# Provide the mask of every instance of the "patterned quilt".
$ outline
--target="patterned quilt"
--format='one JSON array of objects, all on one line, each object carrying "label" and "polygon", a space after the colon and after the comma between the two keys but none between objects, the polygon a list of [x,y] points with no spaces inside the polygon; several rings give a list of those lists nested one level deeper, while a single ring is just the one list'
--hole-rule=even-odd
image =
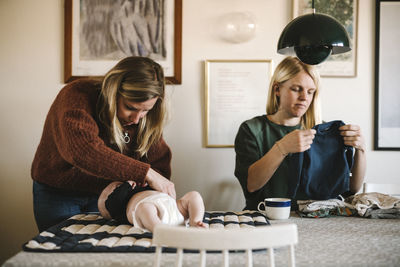
[{"label": "patterned quilt", "polygon": [[[106,220],[98,214],[93,213],[91,214],[82,214],[76,215],[67,220],[44,231],[22,246],[25,251],[52,252],[154,252],[155,248],[152,244],[152,233],[143,231],[131,225],[123,224],[119,224],[113,220]],[[262,214],[256,211],[224,212],[206,212],[203,221],[211,228],[216,229],[224,229],[241,228],[263,226],[270,224],[266,217]],[[165,248],[165,252],[175,252],[174,248]]]}]

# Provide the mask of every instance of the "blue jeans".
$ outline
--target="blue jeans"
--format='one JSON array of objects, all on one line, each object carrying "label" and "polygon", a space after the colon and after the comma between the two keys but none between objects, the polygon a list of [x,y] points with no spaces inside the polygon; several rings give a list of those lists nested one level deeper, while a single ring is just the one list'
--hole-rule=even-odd
[{"label": "blue jeans", "polygon": [[34,214],[37,225],[40,232],[44,231],[50,227],[63,221],[77,214],[89,212],[98,212],[97,202],[98,198],[98,195],[87,193],[83,193],[70,191],[54,188],[44,184],[34,181],[33,184],[33,194]]}]

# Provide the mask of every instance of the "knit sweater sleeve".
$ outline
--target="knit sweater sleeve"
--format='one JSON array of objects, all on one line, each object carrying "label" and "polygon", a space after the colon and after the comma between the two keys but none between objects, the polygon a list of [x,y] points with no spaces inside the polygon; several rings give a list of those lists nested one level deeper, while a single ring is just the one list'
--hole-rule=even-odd
[{"label": "knit sweater sleeve", "polygon": [[171,175],[171,162],[172,154],[170,149],[163,138],[161,138],[161,140],[150,148],[147,156],[152,169],[153,169],[165,177],[169,179],[170,179]]}]

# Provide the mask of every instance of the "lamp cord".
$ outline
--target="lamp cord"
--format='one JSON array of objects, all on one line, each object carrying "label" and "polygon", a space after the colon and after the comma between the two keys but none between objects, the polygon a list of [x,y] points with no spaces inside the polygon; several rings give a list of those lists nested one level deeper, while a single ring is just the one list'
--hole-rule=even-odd
[{"label": "lamp cord", "polygon": [[314,0],[312,0],[312,9],[314,15],[315,13],[315,11]]}]

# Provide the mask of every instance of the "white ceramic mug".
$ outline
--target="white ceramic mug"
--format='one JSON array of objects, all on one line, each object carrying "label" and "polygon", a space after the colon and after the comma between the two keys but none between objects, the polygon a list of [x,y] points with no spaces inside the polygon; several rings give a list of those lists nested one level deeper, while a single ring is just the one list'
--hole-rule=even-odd
[{"label": "white ceramic mug", "polygon": [[[277,220],[284,219],[288,219],[290,215],[291,203],[291,199],[285,198],[267,198],[263,200],[265,201],[259,203],[257,207],[258,210],[263,213],[269,218],[267,219]],[[262,205],[264,205],[264,209],[260,209]]]}]

